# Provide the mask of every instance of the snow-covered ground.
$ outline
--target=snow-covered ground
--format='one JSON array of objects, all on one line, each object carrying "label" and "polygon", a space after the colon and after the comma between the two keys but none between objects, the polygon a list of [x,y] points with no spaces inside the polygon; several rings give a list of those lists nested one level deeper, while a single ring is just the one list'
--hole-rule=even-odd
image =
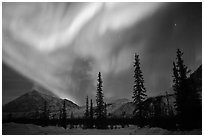
[{"label": "snow-covered ground", "polygon": [[2,125],[2,134],[4,135],[8,134],[9,135],[31,135],[29,134],[35,135],[44,134],[55,135],[59,134],[61,135],[65,134],[76,135],[84,135],[82,134],[88,135],[92,134],[97,135],[112,135],[110,134],[117,135],[131,135],[135,134],[142,135],[160,135],[177,134],[175,135],[182,134],[188,135],[197,134],[202,134],[201,131],[201,129],[197,129],[190,131],[170,131],[160,128],[149,128],[147,127],[143,128],[139,128],[135,126],[132,125],[128,127],[124,128],[110,129],[106,130],[88,129],[77,128],[71,129],[65,129],[61,127],[57,127],[53,126],[43,127],[31,124],[24,124],[10,123],[6,123]]}]

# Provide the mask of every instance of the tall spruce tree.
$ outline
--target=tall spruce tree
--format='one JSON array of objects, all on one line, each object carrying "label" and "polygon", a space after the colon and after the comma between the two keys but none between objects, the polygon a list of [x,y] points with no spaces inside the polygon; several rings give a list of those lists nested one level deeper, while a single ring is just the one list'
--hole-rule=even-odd
[{"label": "tall spruce tree", "polygon": [[140,120],[144,117],[143,116],[142,112],[144,111],[143,107],[143,103],[147,95],[146,94],[146,90],[144,86],[144,81],[142,73],[140,66],[140,62],[139,55],[138,55],[135,53],[134,67],[134,79],[133,94],[132,99],[133,97],[133,102],[135,106],[134,116],[136,117],[138,121],[138,125],[141,126],[142,126],[142,121]]},{"label": "tall spruce tree", "polygon": [[105,113],[105,107],[104,107],[105,105],[103,99],[104,95],[103,97],[102,86],[102,81],[101,74],[99,71],[98,78],[97,90],[96,101],[96,106],[97,104],[96,108],[96,112],[95,110],[97,120],[96,125],[97,128],[99,129],[103,129],[107,128],[106,122],[105,119],[106,118]]},{"label": "tall spruce tree", "polygon": [[104,95],[103,97],[102,83],[104,83],[102,81],[101,74],[99,71],[98,76],[98,80],[97,78],[98,82],[97,87],[96,102],[96,106],[97,104],[96,109],[96,115],[97,119],[100,119],[104,117],[104,103],[103,99]]},{"label": "tall spruce tree", "polygon": [[180,51],[180,49],[177,49],[177,53],[176,62],[177,63],[173,62],[173,84],[174,82],[173,88],[175,92],[176,97],[175,106],[175,107],[177,111],[177,119],[180,126],[180,128],[184,128],[184,122],[186,118],[186,114],[184,114],[189,112],[187,112],[188,110],[188,92],[189,92],[187,82],[187,75],[189,72],[188,68],[184,64],[184,62],[182,58],[183,52]]},{"label": "tall spruce tree", "polygon": [[87,120],[89,117],[89,104],[88,95],[86,99],[86,104],[85,117]]},{"label": "tall spruce tree", "polygon": [[180,49],[177,49],[177,53],[176,62],[177,63],[173,62],[173,84],[174,82],[173,88],[175,92],[176,99],[175,103],[175,107],[177,111],[177,121],[180,126],[181,129],[188,129],[200,126],[200,124],[198,124],[201,119],[202,118],[198,118],[201,113],[201,106],[199,110],[199,97],[195,86],[193,80],[187,75],[191,72],[190,71],[184,63],[183,59],[182,58],[183,52],[180,51]]}]

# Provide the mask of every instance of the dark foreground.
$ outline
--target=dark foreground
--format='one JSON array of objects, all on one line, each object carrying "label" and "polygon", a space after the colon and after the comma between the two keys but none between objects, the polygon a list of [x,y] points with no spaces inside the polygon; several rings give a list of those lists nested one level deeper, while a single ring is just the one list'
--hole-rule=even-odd
[{"label": "dark foreground", "polygon": [[143,135],[200,135],[202,134],[202,130],[200,129],[196,129],[188,131],[172,131],[160,128],[155,127],[151,128],[149,127],[137,128],[139,127],[133,125],[129,125],[129,127],[125,126],[126,127],[122,128],[121,125],[117,125],[114,129],[83,129],[79,127],[79,126],[72,129],[69,129],[69,127],[66,129],[62,128],[64,127],[50,126],[44,127],[36,125],[30,124],[19,124],[11,122],[12,123],[6,123],[2,124],[2,134],[5,135],[46,135],[44,134],[53,135],[61,135],[65,134],[76,135],[92,135],[90,134],[97,135]]}]

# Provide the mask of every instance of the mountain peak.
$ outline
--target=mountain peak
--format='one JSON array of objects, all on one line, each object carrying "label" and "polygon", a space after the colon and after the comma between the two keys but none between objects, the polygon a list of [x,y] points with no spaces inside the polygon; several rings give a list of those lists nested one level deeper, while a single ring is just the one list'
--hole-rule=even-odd
[{"label": "mountain peak", "polygon": [[[59,112],[63,105],[63,99],[49,95],[43,93],[35,89],[32,89],[30,92],[26,93],[12,101],[8,103],[3,106],[3,112],[8,113],[14,113],[16,117],[17,115],[15,114],[23,114],[19,116],[22,117],[24,117],[33,115],[37,112],[35,111],[41,111],[45,104],[45,102],[46,102],[50,112],[52,113],[56,113],[58,115]],[[70,110],[77,109],[80,107],[72,102],[66,99],[66,107],[67,111]]]},{"label": "mountain peak", "polygon": [[29,92],[25,94],[32,95],[41,95],[41,94],[38,90],[34,89],[33,89]]}]

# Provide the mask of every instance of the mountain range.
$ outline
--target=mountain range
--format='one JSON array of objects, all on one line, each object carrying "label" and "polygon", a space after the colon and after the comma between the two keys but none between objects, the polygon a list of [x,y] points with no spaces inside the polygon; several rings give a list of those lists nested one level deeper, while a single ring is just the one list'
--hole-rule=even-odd
[{"label": "mountain range", "polygon": [[[60,113],[60,109],[61,111],[63,106],[63,101],[66,101],[65,102],[67,117],[70,117],[71,113],[73,113],[75,118],[76,117],[82,117],[84,114],[85,110],[85,106],[79,106],[71,101],[70,101],[66,99],[64,100],[55,96],[45,94],[35,89],[33,89],[33,90],[4,105],[2,111],[3,109],[3,119],[7,119],[8,115],[12,114],[12,117],[17,118],[21,117],[34,118],[36,115],[36,113],[41,113],[46,103],[47,105],[48,111],[49,109],[50,118],[59,118]],[[167,95],[162,95],[154,97],[150,97],[145,100],[144,105],[149,111],[149,115],[153,114],[155,109],[155,106],[159,107],[159,112],[160,110],[161,115],[166,115],[175,114],[174,101],[175,103],[175,95],[173,94],[165,94]],[[107,102],[107,112],[108,116],[119,117],[123,116],[127,117],[131,117],[133,113],[134,109],[134,104],[127,99],[123,98],[124,99],[118,99]],[[190,79],[191,78],[195,80],[197,89],[201,94],[202,90],[202,66],[200,66],[195,72],[190,75]]]}]

